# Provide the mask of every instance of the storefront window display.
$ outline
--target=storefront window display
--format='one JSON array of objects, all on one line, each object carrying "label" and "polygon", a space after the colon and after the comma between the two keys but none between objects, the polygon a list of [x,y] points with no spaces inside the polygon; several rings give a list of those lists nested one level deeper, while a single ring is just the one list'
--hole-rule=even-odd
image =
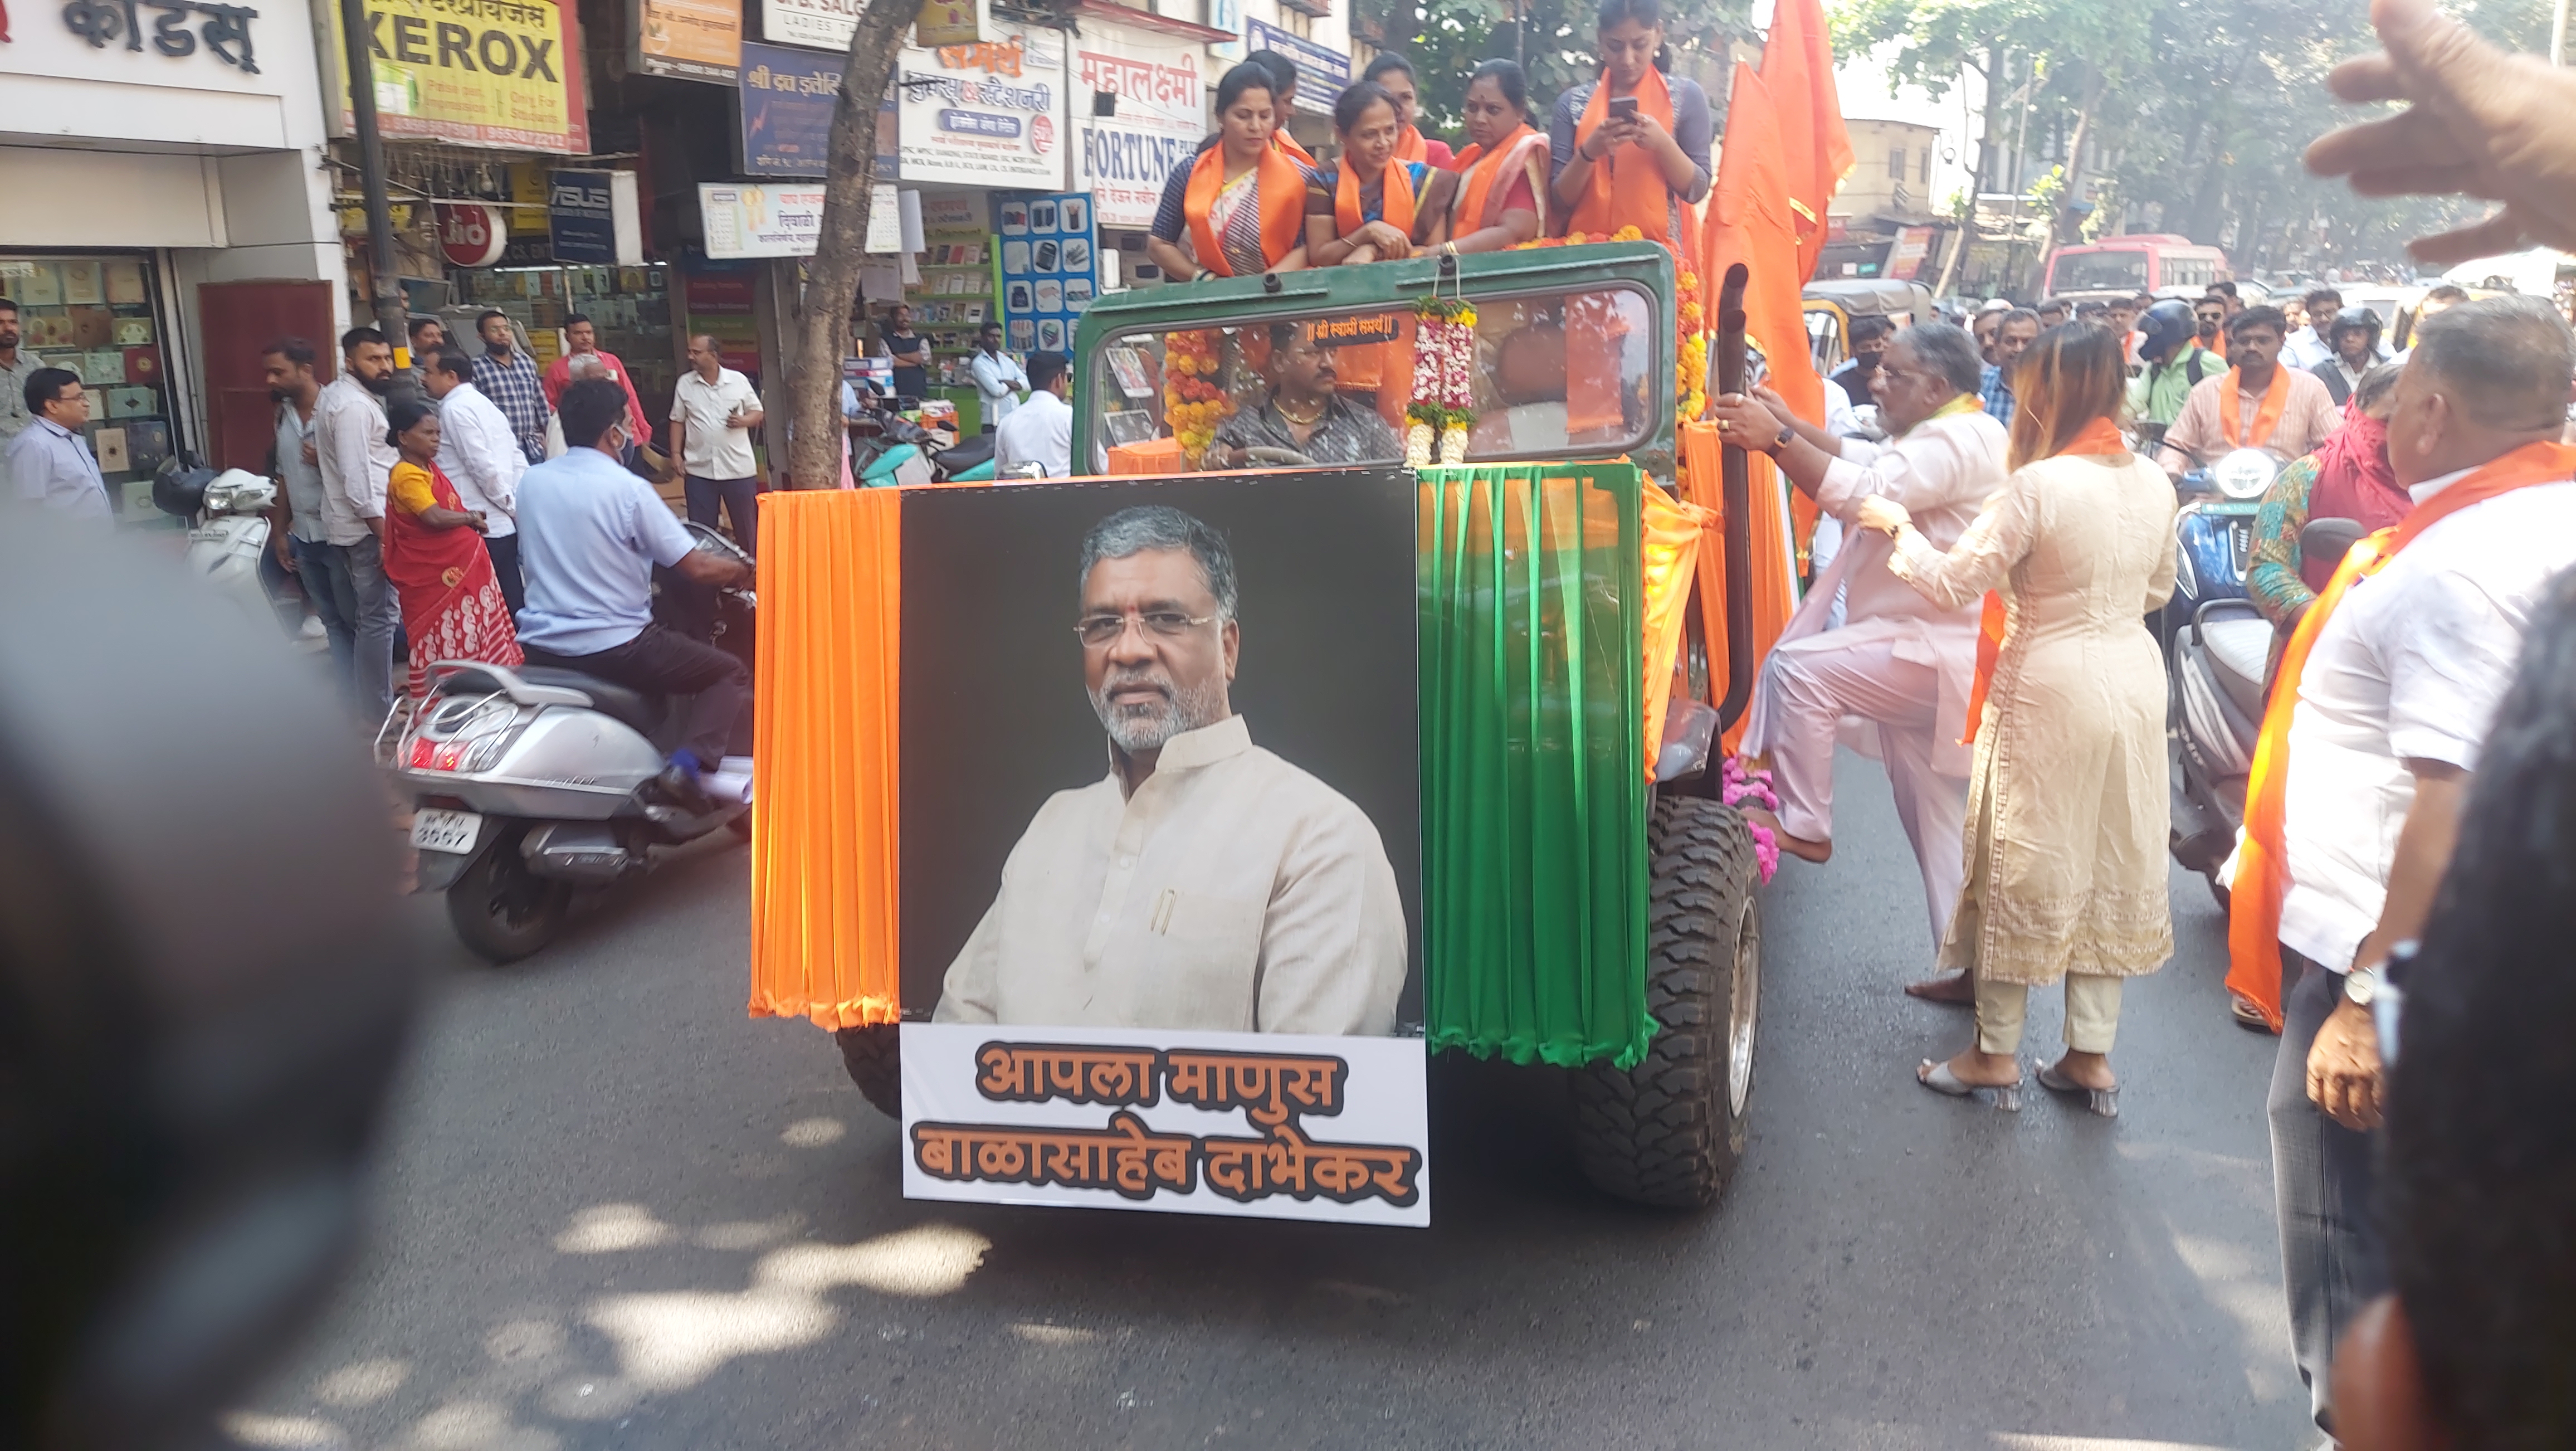
[{"label": "storefront window display", "polygon": [[167,376],[167,328],[155,258],[150,253],[0,254],[0,294],[19,304],[22,352],[78,374],[91,401],[91,420],[86,433],[120,524],[178,524],[155,510],[149,493],[152,475],[180,444]]},{"label": "storefront window display", "polygon": [[496,308],[512,316],[526,331],[540,367],[550,364],[565,351],[560,329],[575,313],[591,318],[600,348],[624,360],[649,417],[666,416],[684,352],[675,341],[668,265],[656,263],[639,266],[565,266],[459,269],[450,273],[459,302],[479,309]]}]

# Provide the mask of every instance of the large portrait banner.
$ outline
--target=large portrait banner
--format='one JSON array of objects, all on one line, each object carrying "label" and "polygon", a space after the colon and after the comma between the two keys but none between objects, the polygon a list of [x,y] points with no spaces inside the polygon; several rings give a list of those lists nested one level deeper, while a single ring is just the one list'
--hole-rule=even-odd
[{"label": "large portrait banner", "polygon": [[1421,989],[1414,483],[1400,468],[907,491],[901,521],[899,896],[905,1194],[920,1198],[1139,1209],[1419,1226],[1430,1222]]}]

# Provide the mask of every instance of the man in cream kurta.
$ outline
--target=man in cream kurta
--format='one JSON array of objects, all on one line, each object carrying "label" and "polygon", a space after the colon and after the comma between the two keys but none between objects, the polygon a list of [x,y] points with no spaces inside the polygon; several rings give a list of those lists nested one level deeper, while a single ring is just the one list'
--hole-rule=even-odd
[{"label": "man in cream kurta", "polygon": [[1155,507],[1125,510],[1096,525],[1084,544],[1081,632],[1089,693],[1109,735],[1110,772],[1100,781],[1050,797],[1006,859],[998,895],[947,972],[934,1021],[1070,1027],[1099,1026],[1387,1036],[1407,970],[1407,939],[1395,876],[1375,826],[1355,804],[1312,775],[1253,743],[1247,721],[1226,700],[1239,648],[1232,560],[1221,535],[1179,510]]},{"label": "man in cream kurta", "polygon": [[[1946,551],[2005,481],[2008,440],[2002,426],[1975,406],[1981,365],[1974,341],[1951,325],[1934,323],[1906,329],[1887,350],[1877,386],[1883,419],[1894,436],[1884,446],[1834,436],[1757,397],[1730,396],[1713,410],[1728,441],[1772,453],[1788,478],[1846,527],[1842,551],[1816,580],[1766,661],[1748,717],[1743,753],[1768,757],[1779,799],[1783,849],[1819,862],[1830,856],[1833,755],[1839,721],[1852,716],[1871,723],[1923,878],[1933,943],[1942,941],[1964,882],[1963,826],[1971,750],[1961,744],[1977,649],[1979,611],[1939,609],[1890,572],[1887,537],[1852,528],[1861,499],[1877,495],[1902,504],[1923,536]],[[1826,628],[1839,589],[1847,623]]]}]

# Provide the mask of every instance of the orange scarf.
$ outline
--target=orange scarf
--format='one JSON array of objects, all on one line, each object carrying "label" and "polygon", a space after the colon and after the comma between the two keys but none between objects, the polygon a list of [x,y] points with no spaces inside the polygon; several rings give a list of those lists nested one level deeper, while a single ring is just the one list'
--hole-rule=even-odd
[{"label": "orange scarf", "polygon": [[[1259,189],[1255,204],[1259,207],[1261,247],[1265,265],[1275,265],[1299,244],[1303,237],[1304,180],[1296,165],[1274,147],[1265,147],[1261,154],[1253,184]],[[1235,276],[1226,260],[1222,246],[1209,222],[1211,209],[1224,184],[1224,149],[1221,143],[1202,152],[1192,168],[1185,192],[1185,217],[1194,241],[1200,267],[1221,276]]]},{"label": "orange scarf", "polygon": [[1393,155],[1394,160],[1400,162],[1428,162],[1428,153],[1426,141],[1418,127],[1408,124],[1401,131]]},{"label": "orange scarf", "polygon": [[[2007,611],[2001,591],[1992,589],[1983,597],[1978,654],[1966,715],[1966,733],[1960,744],[1973,744],[1981,731],[1983,712],[2006,633]],[[2069,455],[2088,456],[2124,456],[2129,453],[2124,437],[2109,417],[2098,417],[2086,425],[2066,446],[2052,453],[2050,457]]]},{"label": "orange scarf", "polygon": [[[1647,238],[1669,246],[1671,193],[1657,162],[1632,142],[1609,153],[1590,168],[1586,193],[1567,220],[1567,230],[1595,235],[1612,233],[1633,224]],[[1650,65],[1633,93],[1641,115],[1655,120],[1670,135],[1675,121],[1669,89],[1660,72]],[[1610,85],[1606,71],[1582,111],[1575,134],[1578,148],[1607,118]]]},{"label": "orange scarf", "polygon": [[[1407,164],[1399,158],[1388,161],[1381,178],[1381,220],[1410,238],[1415,226],[1417,205]],[[1339,164],[1335,200],[1335,219],[1338,235],[1346,237],[1360,228],[1364,221],[1359,180],[1354,162],[1346,155]]]},{"label": "orange scarf", "polygon": [[2240,389],[2241,369],[2231,368],[2223,383],[2219,401],[2223,435],[2231,447],[2261,448],[2266,444],[2284,413],[2288,389],[2288,369],[2276,363],[2272,379],[2263,396],[2250,432],[2242,422]]},{"label": "orange scarf", "polygon": [[1311,153],[1299,143],[1289,131],[1283,119],[1270,136],[1272,149],[1284,152],[1302,166],[1310,170],[1317,169],[1318,163]]},{"label": "orange scarf", "polygon": [[2305,615],[2285,647],[2264,715],[2248,781],[2244,833],[2231,892],[2229,989],[2257,1003],[2276,1032],[2282,1025],[2279,926],[2286,886],[2285,807],[2289,735],[2298,701],[2301,672],[2327,620],[2359,577],[2375,573],[2435,522],[2521,487],[2564,481],[2576,474],[2576,447],[2536,441],[2497,458],[2414,508],[2397,526],[2374,533],[2352,549]]},{"label": "orange scarf", "polygon": [[[1453,236],[1500,224],[1500,202],[1509,194],[1512,177],[1524,166],[1533,142],[1538,155],[1545,155],[1548,141],[1524,121],[1489,152],[1473,143],[1454,157],[1453,166],[1462,175],[1454,213]],[[1533,200],[1538,203],[1542,228],[1545,216],[1544,172],[1533,187]]]}]

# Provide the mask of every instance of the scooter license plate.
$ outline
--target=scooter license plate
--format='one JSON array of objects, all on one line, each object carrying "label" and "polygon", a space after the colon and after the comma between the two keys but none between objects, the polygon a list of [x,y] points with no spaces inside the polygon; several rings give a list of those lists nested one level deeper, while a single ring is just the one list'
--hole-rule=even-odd
[{"label": "scooter license plate", "polygon": [[459,854],[470,853],[477,843],[484,818],[480,814],[453,810],[423,808],[415,811],[411,842],[416,848]]}]

